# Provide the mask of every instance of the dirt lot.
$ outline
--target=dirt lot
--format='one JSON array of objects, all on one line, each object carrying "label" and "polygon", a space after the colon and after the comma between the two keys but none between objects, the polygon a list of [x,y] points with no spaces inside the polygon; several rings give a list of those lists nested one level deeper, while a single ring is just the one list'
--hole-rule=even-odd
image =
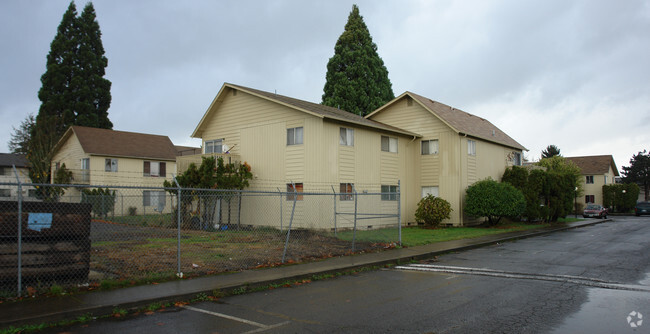
[{"label": "dirt lot", "polygon": [[[132,226],[98,221],[93,221],[91,229],[91,261],[90,266],[93,279],[98,280],[110,278],[119,279],[137,279],[149,277],[172,277],[177,273],[178,233],[177,229]],[[185,276],[196,276],[214,273],[242,270],[252,268],[277,265],[282,259],[287,232],[268,228],[249,228],[240,230],[232,229],[212,232],[188,230],[181,231],[180,247],[181,257],[181,270]],[[285,261],[291,263],[349,254],[353,248],[351,242],[339,239],[327,233],[308,230],[291,230]],[[386,248],[386,243],[355,242],[355,251],[376,251]]]}]

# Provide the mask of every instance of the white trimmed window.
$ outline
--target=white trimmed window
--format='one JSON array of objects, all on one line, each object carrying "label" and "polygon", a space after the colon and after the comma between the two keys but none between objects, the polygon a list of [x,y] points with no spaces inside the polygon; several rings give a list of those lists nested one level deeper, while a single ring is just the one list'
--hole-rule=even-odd
[{"label": "white trimmed window", "polygon": [[398,139],[394,137],[382,136],[381,137],[381,149],[384,153],[385,152],[397,153],[398,149]]},{"label": "white trimmed window", "polygon": [[397,186],[395,185],[381,185],[381,200],[384,201],[397,201]]},{"label": "white trimmed window", "polygon": [[521,153],[517,152],[514,152],[513,159],[513,165],[517,166],[521,166],[522,164]]},{"label": "white trimmed window", "polygon": [[166,177],[166,162],[162,162],[144,161],[143,164],[143,176],[148,177]]},{"label": "white trimmed window", "polygon": [[297,127],[293,128],[288,128],[287,131],[287,146],[292,145],[298,145],[303,144],[303,131],[304,133],[303,127]]},{"label": "white trimmed window", "polygon": [[105,158],[105,171],[108,172],[118,172],[118,159]]},{"label": "white trimmed window", "polygon": [[469,140],[467,141],[468,145],[468,155],[476,156],[476,141],[472,140]]},{"label": "white trimmed window", "polygon": [[165,192],[163,191],[154,191],[144,190],[143,193],[143,206],[154,206],[158,208],[164,208],[165,204]]},{"label": "white trimmed window", "polygon": [[204,152],[205,154],[212,153],[223,153],[223,139],[214,139],[216,140],[206,141],[205,142],[204,148],[205,146]]},{"label": "white trimmed window", "polygon": [[589,184],[593,184],[594,182],[594,177],[593,175],[589,175],[587,176],[586,177],[586,182],[584,183]]},{"label": "white trimmed window", "polygon": [[436,197],[439,197],[439,187],[435,186],[423,186],[422,189],[422,193],[421,197],[423,198],[430,194]]},{"label": "white trimmed window", "polygon": [[340,128],[340,145],[349,146],[354,146],[354,129],[348,128]]},{"label": "white trimmed window", "polygon": [[433,155],[438,154],[439,144],[438,140],[436,139],[434,140],[423,140],[421,143],[421,154],[424,155]]}]

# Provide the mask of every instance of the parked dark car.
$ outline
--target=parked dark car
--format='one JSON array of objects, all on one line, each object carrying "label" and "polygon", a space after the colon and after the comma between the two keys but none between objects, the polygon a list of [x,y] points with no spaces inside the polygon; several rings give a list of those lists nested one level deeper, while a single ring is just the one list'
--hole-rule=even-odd
[{"label": "parked dark car", "polygon": [[650,215],[650,202],[637,202],[636,206],[635,207],[635,215],[637,216],[646,215]]},{"label": "parked dark car", "polygon": [[588,204],[584,210],[583,213],[583,217],[585,218],[592,217],[603,218],[603,219],[607,218],[607,208],[597,204]]}]

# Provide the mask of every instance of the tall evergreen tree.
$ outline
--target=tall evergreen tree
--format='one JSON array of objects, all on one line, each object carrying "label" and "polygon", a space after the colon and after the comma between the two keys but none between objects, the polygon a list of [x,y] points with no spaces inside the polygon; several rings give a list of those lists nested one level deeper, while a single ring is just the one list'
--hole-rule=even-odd
[{"label": "tall evergreen tree", "polygon": [[31,136],[32,131],[35,124],[35,119],[33,114],[29,114],[23,121],[18,128],[13,127],[13,133],[11,134],[11,138],[8,144],[9,149],[11,153],[22,154],[29,154],[29,144]]},{"label": "tall evergreen tree", "polygon": [[50,179],[50,169],[53,147],[70,125],[80,125],[110,129],[113,125],[107,117],[111,99],[110,90],[111,82],[103,78],[107,64],[101,39],[101,34],[92,3],[87,4],[81,16],[77,15],[75,4],[73,0],[64,14],[53,41],[47,58],[46,71],[41,78],[42,86],[38,93],[41,104],[30,138],[28,159],[31,164],[30,177],[34,183],[48,183]]},{"label": "tall evergreen tree", "polygon": [[378,108],[394,98],[394,94],[392,90],[392,85],[388,77],[388,72],[377,52],[377,48],[361,15],[357,6],[353,5],[352,11],[349,15],[344,31],[336,43],[334,56],[330,58],[327,67],[326,81],[322,98],[322,104],[342,109],[362,116]]},{"label": "tall evergreen tree", "polygon": [[110,92],[111,82],[104,77],[106,68],[108,63],[101,39],[101,34],[93,4],[88,2],[78,20],[79,28],[79,45],[77,66],[80,74],[71,82],[77,92],[77,100],[75,106],[75,124],[92,127],[112,129],[112,124],[108,117],[108,111],[111,101],[111,96]]}]

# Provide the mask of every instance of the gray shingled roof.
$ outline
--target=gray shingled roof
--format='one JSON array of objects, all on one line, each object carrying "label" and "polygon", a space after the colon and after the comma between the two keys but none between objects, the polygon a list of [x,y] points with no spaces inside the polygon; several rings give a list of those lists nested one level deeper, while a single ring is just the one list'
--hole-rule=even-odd
[{"label": "gray shingled roof", "polygon": [[568,157],[564,158],[572,162],[576,165],[581,169],[583,175],[599,175],[604,174],[608,172],[610,167],[613,169],[615,176],[620,176],[616,166],[612,155],[600,155],[598,156],[590,156]]},{"label": "gray shingled roof", "polygon": [[166,136],[112,130],[78,126],[72,126],[64,135],[57,145],[57,149],[74,132],[86,154],[97,155],[142,158],[165,160],[175,160],[176,154],[176,150],[170,139]]},{"label": "gray shingled roof", "polygon": [[0,167],[12,167],[14,164],[18,168],[29,168],[29,163],[25,155],[21,154],[5,153],[0,153]]},{"label": "gray shingled roof", "polygon": [[430,99],[411,92],[405,92],[419,102],[427,109],[449,125],[455,130],[460,133],[475,137],[510,147],[526,150],[526,148],[520,144],[486,119],[474,115]]},{"label": "gray shingled roof", "polygon": [[406,135],[420,137],[421,135],[366,118],[340,109],[305,101],[285,96],[254,89],[232,84],[226,83],[225,86],[240,90],[272,100],[296,108],[323,116],[325,118],[354,124]]}]

